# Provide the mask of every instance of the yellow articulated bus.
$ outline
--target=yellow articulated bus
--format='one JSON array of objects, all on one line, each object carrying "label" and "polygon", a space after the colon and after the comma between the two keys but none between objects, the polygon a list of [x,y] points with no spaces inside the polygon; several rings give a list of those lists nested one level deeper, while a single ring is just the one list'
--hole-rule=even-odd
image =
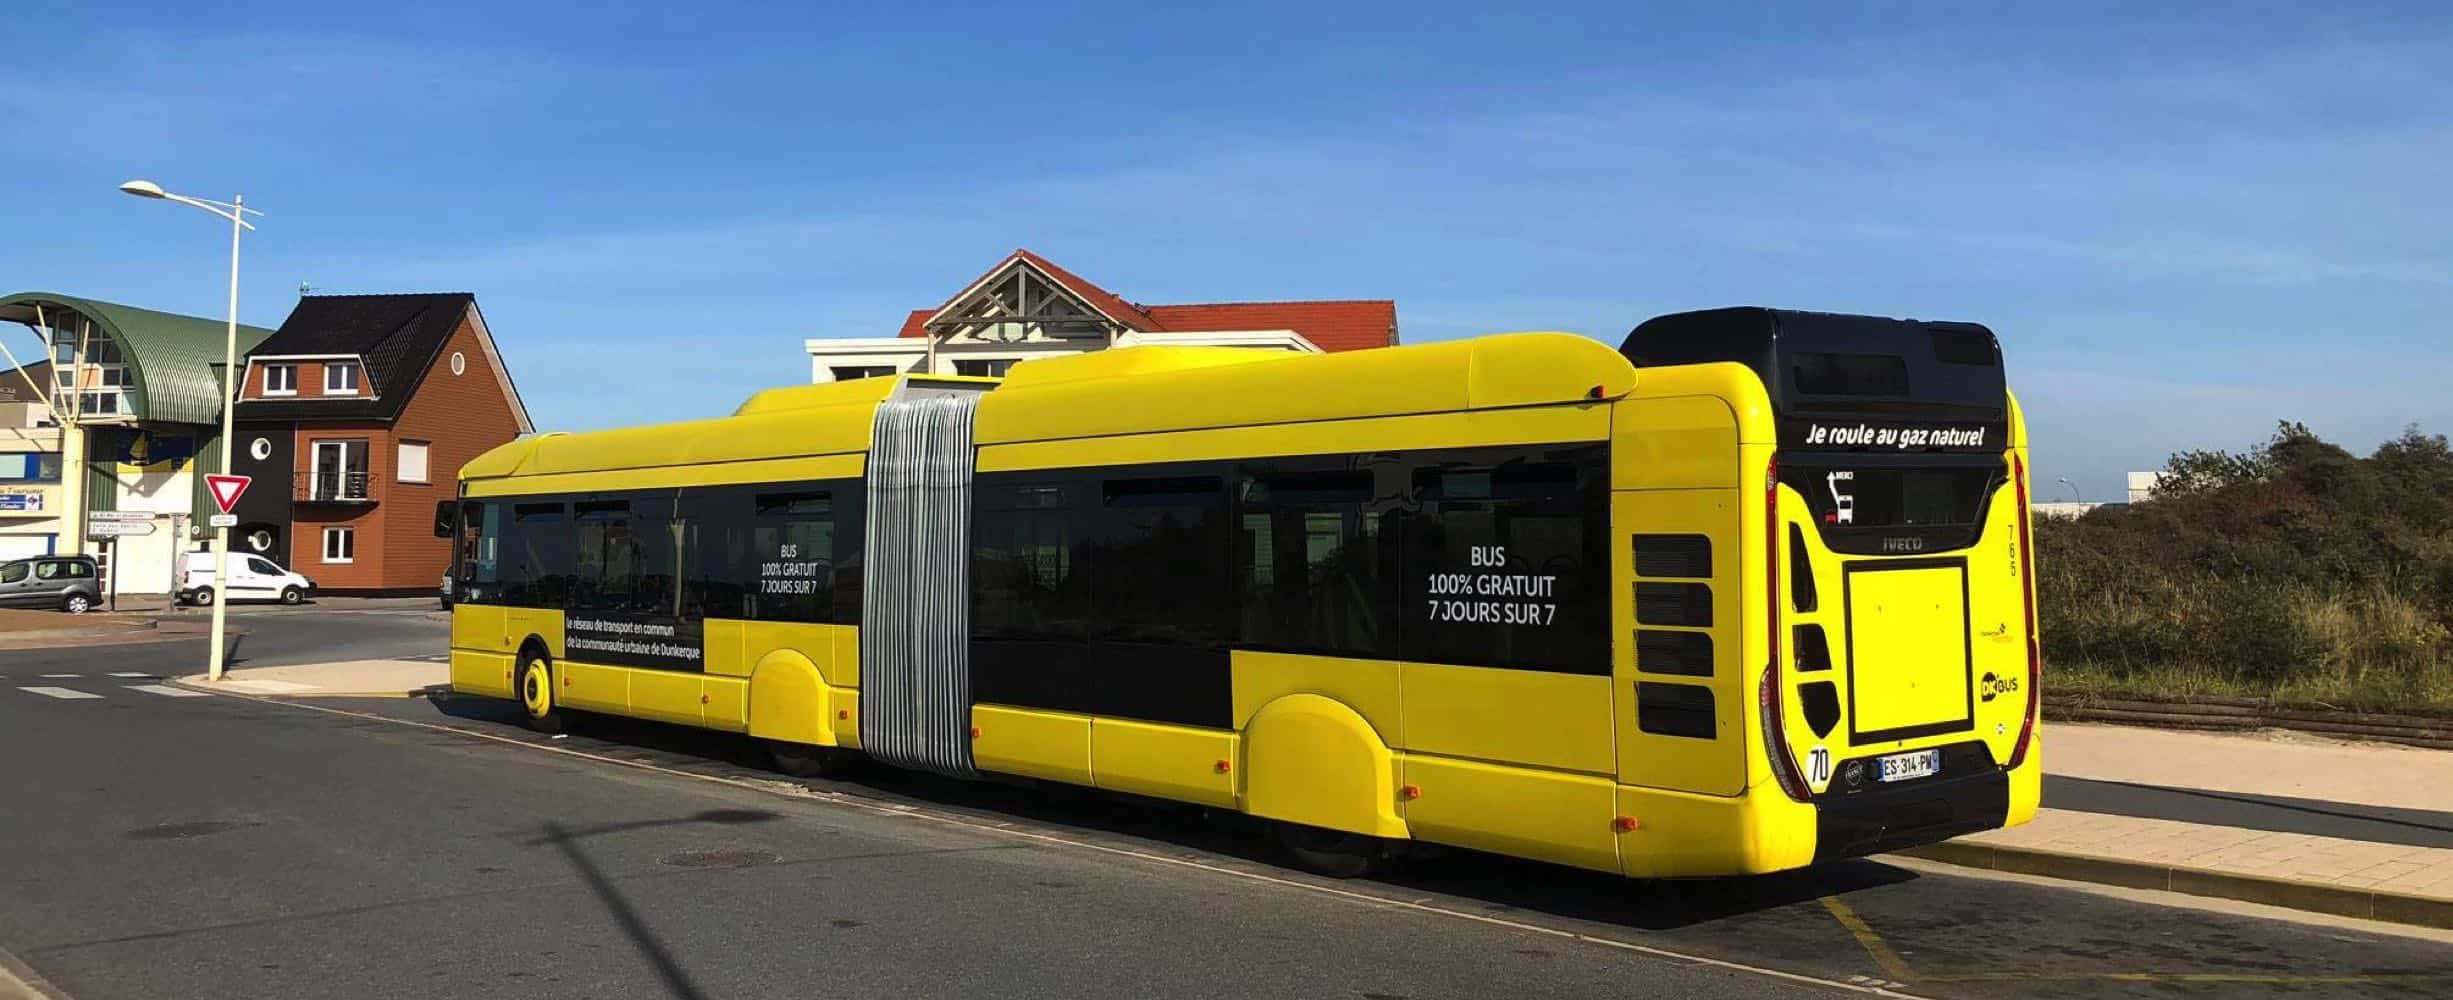
[{"label": "yellow articulated bus", "polygon": [[2023,424],[1984,326],[1748,308],[1665,315],[1636,327],[1618,351],[1586,337],[1536,332],[1315,357],[1225,348],[1140,347],[1029,362],[1001,380],[904,376],[769,390],[724,419],[522,439],[470,462],[437,530],[457,534],[451,677],[457,693],[515,699],[539,728],[576,709],[746,733],[793,773],[823,772],[854,756],[949,775],[1036,778],[1235,810],[1270,821],[1300,865],[1350,876],[1409,840],[1477,849],[1644,877],[1766,873],[2028,821],[2039,801],[2038,673]]}]

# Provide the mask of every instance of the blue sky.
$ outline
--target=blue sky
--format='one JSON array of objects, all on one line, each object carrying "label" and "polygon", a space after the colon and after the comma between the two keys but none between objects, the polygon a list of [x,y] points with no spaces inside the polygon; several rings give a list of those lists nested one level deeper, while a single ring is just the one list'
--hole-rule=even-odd
[{"label": "blue sky", "polygon": [[1141,302],[1394,297],[1408,342],[1533,327],[1615,339],[1647,315],[1738,302],[1984,321],[2001,334],[2035,435],[2038,473],[2102,498],[2176,448],[2250,446],[2286,417],[2362,449],[2412,423],[2453,431],[2446,317],[2453,308],[2453,20],[2424,6],[2208,5],[2061,4],[2046,16],[1960,4],[1750,6],[1222,5],[1180,12],[1145,3],[1012,6],[430,3],[358,13],[334,4],[251,3],[236,17],[198,4],[16,2],[0,97],[10,134],[0,184],[12,237],[0,245],[0,283],[218,316],[225,296],[220,237],[204,215],[112,193],[132,175],[206,197],[242,192],[270,215],[248,244],[242,319],[275,326],[304,282],[332,292],[474,290],[542,428],[574,429],[724,413],[755,387],[806,380],[805,336],[880,336],[1022,245]]}]

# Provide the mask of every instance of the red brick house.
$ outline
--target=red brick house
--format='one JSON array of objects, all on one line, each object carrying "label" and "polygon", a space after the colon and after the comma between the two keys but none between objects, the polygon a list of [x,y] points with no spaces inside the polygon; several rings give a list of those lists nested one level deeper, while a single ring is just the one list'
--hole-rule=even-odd
[{"label": "red brick house", "polygon": [[456,470],[479,454],[534,429],[472,294],[435,294],[304,296],[278,330],[248,354],[235,418],[234,469],[255,479],[236,509],[233,549],[263,555],[316,579],[320,590],[347,592],[432,592],[450,558],[450,543],[431,532],[435,503],[456,496]]}]

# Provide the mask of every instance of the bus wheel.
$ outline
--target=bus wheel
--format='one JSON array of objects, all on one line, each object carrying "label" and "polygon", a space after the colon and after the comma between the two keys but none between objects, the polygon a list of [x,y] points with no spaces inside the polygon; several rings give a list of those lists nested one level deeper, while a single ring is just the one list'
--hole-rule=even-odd
[{"label": "bus wheel", "polygon": [[794,777],[831,779],[844,777],[850,772],[852,764],[850,755],[838,749],[778,740],[768,740],[766,746],[774,767],[777,771]]},{"label": "bus wheel", "polygon": [[1376,869],[1387,856],[1387,846],[1377,838],[1365,835],[1325,829],[1281,821],[1273,824],[1277,839],[1301,869],[1333,878],[1353,878],[1366,875]]},{"label": "bus wheel", "polygon": [[518,692],[527,726],[533,730],[544,733],[559,733],[564,727],[564,715],[555,702],[552,673],[549,661],[542,657],[528,656],[521,661]]}]

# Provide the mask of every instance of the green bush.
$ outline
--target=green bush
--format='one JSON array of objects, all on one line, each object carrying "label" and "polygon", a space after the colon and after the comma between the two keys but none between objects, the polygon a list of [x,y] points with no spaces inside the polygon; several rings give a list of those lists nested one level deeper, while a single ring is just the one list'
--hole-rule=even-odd
[{"label": "green bush", "polygon": [[2137,504],[2097,509],[2078,519],[2037,522],[2039,606],[2046,658],[2062,686],[2137,694],[2244,694],[2373,708],[2416,707],[2453,708],[2453,452],[2444,436],[2409,431],[2363,458],[2318,438],[2301,425],[2286,422],[2266,445],[2248,453],[2188,452],[2173,457],[2156,498]]}]

